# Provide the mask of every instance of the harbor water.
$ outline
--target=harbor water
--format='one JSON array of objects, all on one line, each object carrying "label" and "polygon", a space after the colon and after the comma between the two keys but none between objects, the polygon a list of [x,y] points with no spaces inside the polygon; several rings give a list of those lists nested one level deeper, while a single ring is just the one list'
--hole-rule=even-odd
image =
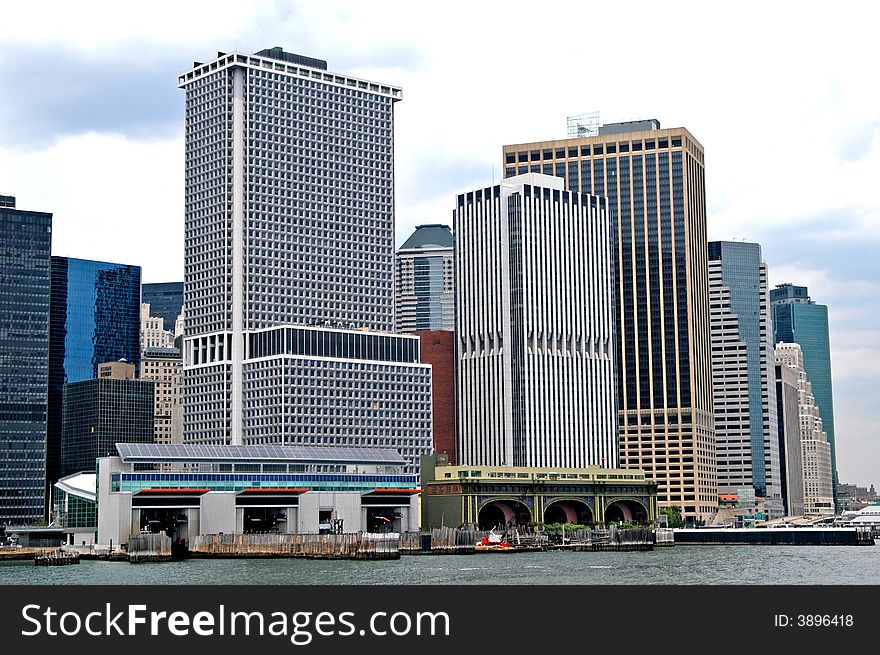
[{"label": "harbor water", "polygon": [[124,562],[83,561],[76,567],[35,567],[32,561],[0,563],[0,587],[27,584],[273,584],[342,584],[365,585],[396,584],[453,584],[476,585],[499,584],[579,584],[880,584],[880,546],[700,546],[678,545],[646,552],[548,552],[410,556],[384,561],[283,559],[194,559],[157,563],[131,564]]}]

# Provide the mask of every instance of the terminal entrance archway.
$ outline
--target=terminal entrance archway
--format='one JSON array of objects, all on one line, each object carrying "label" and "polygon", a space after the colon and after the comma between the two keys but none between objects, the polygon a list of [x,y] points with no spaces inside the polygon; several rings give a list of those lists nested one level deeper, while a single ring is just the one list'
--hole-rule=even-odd
[{"label": "terminal entrance archway", "polygon": [[605,524],[624,522],[632,524],[643,525],[647,523],[648,515],[647,509],[640,502],[632,500],[616,500],[608,505],[605,510]]},{"label": "terminal entrance archway", "polygon": [[284,533],[286,529],[287,515],[286,511],[282,508],[272,507],[245,507],[243,517],[243,531],[245,534],[266,533]]},{"label": "terminal entrance archway", "polygon": [[367,510],[367,531],[373,533],[382,533],[401,532],[402,525],[401,518],[401,512],[395,508],[379,507],[369,507]]},{"label": "terminal entrance archway", "polygon": [[480,530],[489,530],[495,528],[503,529],[509,527],[531,523],[532,517],[530,508],[520,501],[509,499],[490,501],[480,509],[478,515],[478,522]]},{"label": "terminal entrance archway", "polygon": [[174,541],[185,539],[188,520],[185,509],[169,507],[170,508],[144,508],[140,510],[140,531],[148,533],[164,533]]},{"label": "terminal entrance archway", "polygon": [[544,524],[550,524],[569,523],[585,525],[592,524],[594,520],[592,510],[584,501],[573,499],[555,500],[544,509]]}]

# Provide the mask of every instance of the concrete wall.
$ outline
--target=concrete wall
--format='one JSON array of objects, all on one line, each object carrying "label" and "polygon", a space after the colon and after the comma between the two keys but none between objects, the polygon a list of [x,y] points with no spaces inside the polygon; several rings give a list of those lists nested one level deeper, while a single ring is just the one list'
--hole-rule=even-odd
[{"label": "concrete wall", "polygon": [[321,510],[332,510],[331,519],[343,519],[343,532],[356,532],[364,529],[365,524],[362,520],[361,503],[361,494],[356,492],[352,493],[340,492],[311,492],[299,496],[299,507],[296,513],[296,532],[305,533],[315,533],[319,531],[319,514]]},{"label": "concrete wall", "polygon": [[298,526],[298,507],[286,507],[287,520],[285,532],[290,533],[296,533]]},{"label": "concrete wall", "polygon": [[203,534],[236,533],[236,508],[235,504],[236,494],[232,492],[209,492],[200,497],[200,526]]},{"label": "concrete wall", "polygon": [[131,533],[132,513],[131,505],[132,493],[125,492],[109,494],[100,501],[100,506],[98,525],[98,545],[115,545],[127,544]]}]

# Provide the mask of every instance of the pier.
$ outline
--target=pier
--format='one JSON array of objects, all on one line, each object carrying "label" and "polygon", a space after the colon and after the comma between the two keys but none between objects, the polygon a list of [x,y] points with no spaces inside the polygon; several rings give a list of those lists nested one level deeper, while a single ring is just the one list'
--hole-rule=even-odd
[{"label": "pier", "polygon": [[66,551],[59,549],[52,550],[34,555],[34,562],[35,566],[62,566],[79,564],[80,560],[79,555],[73,552]]},{"label": "pier", "polygon": [[229,534],[199,535],[192,540],[189,546],[189,556],[194,557],[230,557],[253,558],[296,557],[319,559],[350,559],[365,560],[396,559],[400,558],[400,535],[396,533],[384,534],[362,533],[345,534]]},{"label": "pier", "polygon": [[[655,533],[649,528],[620,528],[612,526],[608,529],[577,529],[559,533],[550,533],[529,531],[521,532],[514,528],[509,529],[500,534],[502,541],[507,544],[506,548],[491,548],[477,549],[476,545],[489,536],[490,532],[486,531],[450,528],[436,528],[428,532],[402,534],[400,538],[400,555],[432,555],[489,553],[502,552],[506,553],[548,551],[594,552],[599,551],[648,551],[654,549]],[[671,530],[662,535],[663,545],[672,545]]]},{"label": "pier", "polygon": [[683,544],[718,545],[816,545],[869,546],[875,543],[869,528],[814,528],[766,528],[676,529],[674,533],[675,542]]}]

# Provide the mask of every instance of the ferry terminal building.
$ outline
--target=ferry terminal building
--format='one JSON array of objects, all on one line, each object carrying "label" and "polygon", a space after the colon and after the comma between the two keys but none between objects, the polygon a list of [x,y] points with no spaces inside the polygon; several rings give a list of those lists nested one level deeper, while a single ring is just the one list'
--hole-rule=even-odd
[{"label": "ferry terminal building", "polygon": [[445,455],[440,454],[421,457],[422,503],[422,525],[424,529],[473,525],[481,529],[513,526],[570,523],[589,525],[606,525],[613,522],[621,522],[646,525],[653,523],[657,513],[657,486],[639,469],[611,469],[591,467],[585,469],[471,466],[450,466]]},{"label": "ferry terminal building", "polygon": [[396,450],[375,448],[259,445],[182,445],[117,443],[117,456],[98,459],[97,488],[97,544],[127,545],[132,535],[144,532],[165,532],[176,542],[187,543],[197,535],[241,533],[397,532],[418,530],[418,476],[404,472],[407,462]]}]

